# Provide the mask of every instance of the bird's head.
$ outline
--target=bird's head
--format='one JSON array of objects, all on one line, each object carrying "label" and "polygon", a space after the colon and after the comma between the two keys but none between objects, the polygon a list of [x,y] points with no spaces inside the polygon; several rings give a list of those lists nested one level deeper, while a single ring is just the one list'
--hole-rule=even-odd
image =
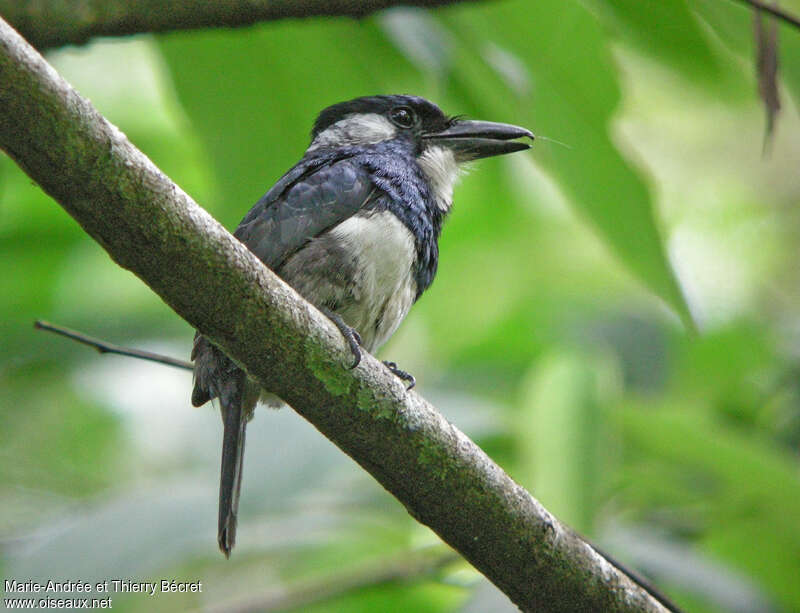
[{"label": "bird's head", "polygon": [[527,129],[507,124],[472,120],[445,115],[438,106],[423,98],[407,95],[383,95],[358,98],[329,106],[319,114],[312,131],[310,149],[356,145],[367,145],[398,139],[413,142],[421,156],[428,148],[439,147],[452,151],[457,162],[465,162],[480,158],[504,154],[528,149],[531,145],[515,140],[523,137],[534,138],[533,134]]},{"label": "bird's head", "polygon": [[330,106],[321,112],[313,127],[309,152],[322,148],[353,146],[366,146],[393,141],[414,151],[417,162],[429,180],[439,207],[447,209],[452,201],[452,190],[460,165],[477,159],[530,149],[530,144],[516,140],[525,137],[533,139],[534,135],[527,129],[513,125],[448,116],[436,105],[424,98],[407,95],[382,95],[357,98]]}]

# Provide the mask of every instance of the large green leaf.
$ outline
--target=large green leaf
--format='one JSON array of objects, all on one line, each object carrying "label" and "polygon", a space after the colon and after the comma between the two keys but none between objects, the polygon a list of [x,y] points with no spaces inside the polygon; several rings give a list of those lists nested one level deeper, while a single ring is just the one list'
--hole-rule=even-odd
[{"label": "large green leaf", "polygon": [[702,25],[691,10],[686,0],[583,0],[615,35],[660,62],[665,63],[707,89],[716,89],[732,76],[726,65],[714,48]]},{"label": "large green leaf", "polygon": [[[666,256],[650,193],[642,176],[623,157],[611,138],[610,127],[620,96],[616,69],[611,60],[605,39],[597,20],[578,4],[549,1],[531,3],[519,1],[462,8],[449,14],[446,20],[458,39],[455,79],[466,87],[477,107],[485,110],[484,115],[521,118],[534,132],[567,143],[568,148],[544,141],[536,146],[535,159],[544,166],[626,266],[691,325],[691,316]],[[504,77],[487,63],[500,50],[501,57],[510,58],[527,72],[528,88]]]}]

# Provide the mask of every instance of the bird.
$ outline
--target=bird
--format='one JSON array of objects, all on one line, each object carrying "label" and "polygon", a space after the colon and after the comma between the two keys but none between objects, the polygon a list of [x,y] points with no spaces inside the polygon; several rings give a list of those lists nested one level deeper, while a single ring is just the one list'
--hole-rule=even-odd
[{"label": "bird", "polygon": [[[361,351],[375,352],[392,336],[412,306],[433,282],[438,263],[438,241],[443,223],[452,207],[454,186],[465,164],[478,159],[527,150],[535,136],[529,130],[515,125],[448,116],[434,103],[414,95],[373,95],[338,103],[321,110],[313,125],[310,143],[304,154],[247,213],[233,234],[258,258],[335,324],[349,344],[355,368],[361,359]],[[206,337],[197,332],[193,343],[194,383],[191,400],[195,407],[217,399],[223,424],[218,526],[218,546],[227,558],[235,544],[246,428],[260,399],[267,406],[280,407],[283,401],[261,387]],[[386,367],[411,388],[415,383],[414,377],[387,360]]]}]

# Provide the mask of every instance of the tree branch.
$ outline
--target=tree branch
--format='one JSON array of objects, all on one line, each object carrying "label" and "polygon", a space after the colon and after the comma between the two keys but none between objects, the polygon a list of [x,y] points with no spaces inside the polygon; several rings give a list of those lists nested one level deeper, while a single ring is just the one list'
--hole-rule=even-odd
[{"label": "tree branch", "polygon": [[571,530],[556,519],[421,397],[404,386],[368,353],[354,371],[347,368],[353,357],[337,329],[203,210],[62,79],[49,64],[9,26],[0,19],[0,146],[123,267],[135,273],[182,317],[220,346],[267,389],[275,392],[371,474],[405,505],[411,515],[431,528],[526,611],[664,612],[664,608]]},{"label": "tree branch", "polygon": [[277,19],[328,16],[345,16],[360,18],[382,9],[399,5],[432,7],[473,0],[168,0],[0,0],[0,14],[34,46],[43,49],[72,44],[83,44],[96,36],[114,36],[215,27],[239,27]]},{"label": "tree branch", "polygon": [[[435,7],[478,0],[194,0],[25,0],[0,0],[0,14],[34,46],[41,50],[72,44],[84,44],[95,37],[115,36],[216,27],[242,27],[262,22],[288,18],[303,18],[327,16],[345,16],[361,18],[380,10],[395,6]],[[800,29],[800,18],[777,6],[760,0],[732,0],[769,13],[793,27]]]},{"label": "tree branch", "polygon": [[777,6],[777,2],[769,4],[760,0],[734,0],[740,3],[748,6],[755,10],[760,10],[770,14],[776,18],[796,28],[800,29],[800,18]]}]

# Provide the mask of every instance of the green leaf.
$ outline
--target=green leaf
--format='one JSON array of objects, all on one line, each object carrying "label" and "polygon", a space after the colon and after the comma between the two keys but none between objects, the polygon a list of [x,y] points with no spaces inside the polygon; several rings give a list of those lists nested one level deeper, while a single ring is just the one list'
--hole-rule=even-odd
[{"label": "green leaf", "polygon": [[705,86],[711,86],[722,76],[723,70],[719,59],[710,46],[709,41],[685,0],[583,0],[615,34],[641,51],[670,66],[693,79],[701,81]]},{"label": "green leaf", "polygon": [[[545,140],[536,144],[532,155],[555,179],[577,208],[591,223],[610,248],[633,273],[678,313],[687,325],[691,326],[691,316],[666,256],[649,189],[642,177],[623,157],[611,139],[610,127],[620,96],[616,69],[612,63],[604,36],[596,19],[578,5],[558,2],[511,2],[470,7],[448,13],[446,19],[455,34],[457,60],[454,66],[454,82],[470,93],[472,102],[483,116],[525,124],[536,133],[566,143],[567,148]],[[488,63],[499,48],[502,57],[511,58],[527,71],[530,88],[526,91]]]},{"label": "green leaf", "polygon": [[609,372],[607,364],[592,357],[564,350],[556,350],[551,352],[538,361],[523,384],[523,395],[521,411],[514,431],[517,435],[524,470],[529,472],[531,490],[551,512],[583,533],[591,533],[597,502],[598,485],[601,480],[599,455],[602,397],[599,377]]}]

